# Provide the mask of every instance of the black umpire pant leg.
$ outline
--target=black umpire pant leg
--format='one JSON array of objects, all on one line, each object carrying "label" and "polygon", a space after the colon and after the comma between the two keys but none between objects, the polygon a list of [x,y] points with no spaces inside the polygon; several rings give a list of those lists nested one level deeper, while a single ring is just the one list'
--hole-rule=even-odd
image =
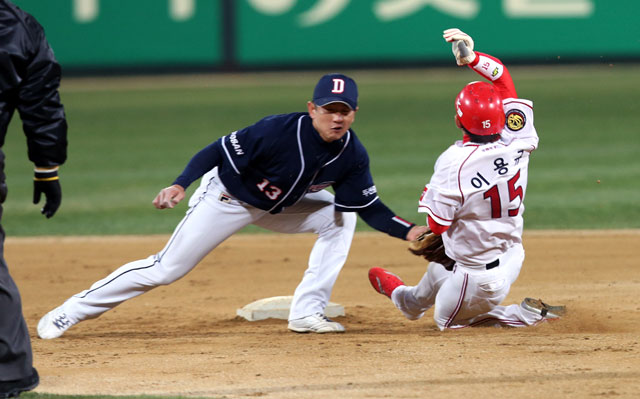
[{"label": "black umpire pant leg", "polygon": [[4,258],[4,249],[5,233],[1,223],[3,209],[2,203],[6,197],[7,191],[3,169],[4,163],[4,155],[0,150],[0,381],[8,381],[21,379],[31,376],[33,372],[33,358],[30,338],[26,323],[23,317],[21,299],[17,286],[9,273],[8,267]]}]

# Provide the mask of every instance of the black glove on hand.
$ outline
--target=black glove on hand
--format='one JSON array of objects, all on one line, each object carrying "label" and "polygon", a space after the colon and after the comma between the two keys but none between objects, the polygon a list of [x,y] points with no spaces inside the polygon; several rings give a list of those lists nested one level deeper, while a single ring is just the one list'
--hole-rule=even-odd
[{"label": "black glove on hand", "polygon": [[58,173],[58,168],[50,170],[36,169],[34,180],[34,188],[33,203],[36,204],[40,201],[42,192],[44,193],[46,200],[45,204],[41,211],[47,218],[51,218],[55,214],[61,203],[61,196],[62,196]]}]

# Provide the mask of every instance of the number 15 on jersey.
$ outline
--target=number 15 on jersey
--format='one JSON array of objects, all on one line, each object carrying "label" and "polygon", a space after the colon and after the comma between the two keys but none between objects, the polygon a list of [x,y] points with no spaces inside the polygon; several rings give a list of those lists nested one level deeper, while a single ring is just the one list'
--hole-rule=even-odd
[{"label": "number 15 on jersey", "polygon": [[[505,182],[502,180],[492,186],[483,193],[483,198],[488,201],[488,206],[490,206],[491,216],[494,219],[500,218],[504,216],[513,217],[517,216],[524,197],[524,190],[518,183],[520,176],[520,168],[516,174]],[[485,184],[490,185],[489,181],[479,173],[471,179],[471,183],[474,187],[479,188]],[[508,208],[503,210],[501,195],[503,191],[507,192],[509,201],[507,207],[515,200],[519,199],[518,205],[514,208]]]}]

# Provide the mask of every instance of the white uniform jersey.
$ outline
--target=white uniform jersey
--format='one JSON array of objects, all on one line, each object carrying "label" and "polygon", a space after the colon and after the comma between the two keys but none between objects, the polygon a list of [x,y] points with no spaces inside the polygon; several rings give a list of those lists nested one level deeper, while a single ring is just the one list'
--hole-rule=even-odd
[{"label": "white uniform jersey", "polygon": [[461,265],[469,266],[484,265],[494,261],[511,247],[522,242],[524,199],[527,186],[529,155],[538,145],[538,138],[533,122],[533,102],[521,99],[505,99],[503,103],[506,116],[506,125],[501,134],[501,140],[492,143],[482,144],[458,141],[441,154],[435,165],[434,172],[420,199],[418,211],[428,213],[438,224],[451,227],[442,235],[447,255]]}]

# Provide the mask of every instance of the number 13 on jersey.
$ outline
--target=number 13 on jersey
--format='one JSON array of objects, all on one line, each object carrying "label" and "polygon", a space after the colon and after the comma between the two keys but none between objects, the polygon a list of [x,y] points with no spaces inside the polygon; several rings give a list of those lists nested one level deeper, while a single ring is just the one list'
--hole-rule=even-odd
[{"label": "number 13 on jersey", "polygon": [[269,180],[267,179],[262,179],[264,180],[260,183],[256,185],[260,191],[264,193],[267,197],[268,198],[272,200],[277,200],[282,193],[281,189],[271,184]]}]

